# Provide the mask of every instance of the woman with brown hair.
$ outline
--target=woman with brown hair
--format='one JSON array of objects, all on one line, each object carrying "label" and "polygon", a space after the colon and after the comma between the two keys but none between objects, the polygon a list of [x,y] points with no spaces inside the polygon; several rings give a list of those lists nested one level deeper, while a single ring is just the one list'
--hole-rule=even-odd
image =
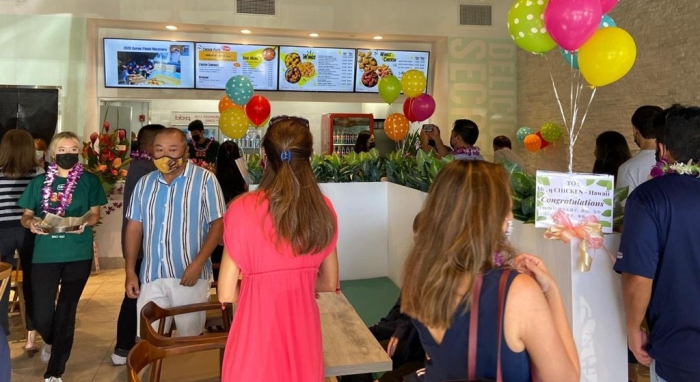
[{"label": "woman with brown hair", "polygon": [[[559,382],[578,381],[580,372],[577,353],[559,290],[542,261],[531,255],[514,256],[516,252],[509,244],[507,238],[512,221],[508,176],[502,166],[480,161],[454,161],[441,170],[432,186],[425,203],[414,245],[404,265],[402,297],[403,311],[413,318],[428,359],[423,380],[429,382],[466,379],[472,372],[476,378],[496,380],[498,357],[502,365],[502,380],[509,382],[531,382],[531,363],[545,382]],[[478,297],[476,359],[475,370],[468,370],[468,351],[471,302]],[[503,306],[498,307],[500,282],[504,284]],[[511,264],[526,274],[509,271]],[[499,327],[498,312],[502,312],[503,325]],[[473,289],[481,289],[475,297]],[[502,332],[502,343],[497,340]]]},{"label": "woman with brown hair", "polygon": [[[31,291],[32,237],[21,224],[23,209],[17,206],[17,202],[25,189],[38,171],[35,155],[34,144],[31,134],[26,131],[14,129],[7,132],[0,143],[0,261],[15,265],[14,256],[15,250],[18,251],[23,269],[23,292],[25,297],[27,338],[25,349],[31,357],[36,351],[35,338],[36,332],[33,325],[33,300]],[[7,336],[9,334],[8,304],[10,288],[6,288],[5,292],[0,298],[0,326]]]},{"label": "woman with brown hair", "polygon": [[[320,319],[315,293],[336,291],[338,283],[338,265],[336,245],[338,235],[336,214],[331,203],[321,192],[310,165],[310,160],[313,150],[313,140],[307,119],[283,116],[273,118],[262,143],[266,165],[258,190],[240,196],[232,202],[224,218],[224,240],[225,248],[218,283],[218,294],[220,302],[239,302],[227,343],[222,370],[222,381],[291,382],[323,382],[324,371]],[[239,272],[244,275],[238,291]]]}]

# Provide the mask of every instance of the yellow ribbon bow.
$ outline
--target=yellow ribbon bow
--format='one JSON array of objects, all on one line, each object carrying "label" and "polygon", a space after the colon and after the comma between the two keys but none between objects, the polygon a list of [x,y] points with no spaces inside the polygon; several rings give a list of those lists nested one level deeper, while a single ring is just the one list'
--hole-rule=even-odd
[{"label": "yellow ribbon bow", "polygon": [[567,214],[563,211],[559,210],[552,217],[555,225],[549,227],[544,234],[544,238],[550,240],[560,240],[567,244],[576,239],[580,240],[579,249],[580,258],[579,265],[580,272],[588,272],[591,268],[593,258],[588,252],[589,247],[596,250],[604,247],[604,237],[602,231],[602,226],[594,215],[586,218],[576,226],[573,225]]}]

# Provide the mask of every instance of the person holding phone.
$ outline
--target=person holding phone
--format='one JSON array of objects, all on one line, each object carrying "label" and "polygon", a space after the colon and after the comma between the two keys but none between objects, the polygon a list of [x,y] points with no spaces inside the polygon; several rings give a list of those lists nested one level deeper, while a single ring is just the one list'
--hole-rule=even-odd
[{"label": "person holding phone", "polygon": [[[454,122],[450,140],[450,146],[446,146],[442,141],[439,127],[435,125],[426,125],[421,129],[420,136],[421,146],[424,151],[434,150],[439,158],[452,154],[456,160],[479,160],[483,161],[484,159],[481,155],[479,148],[475,146],[477,140],[479,136],[479,129],[475,122],[467,119],[459,119]],[[430,140],[434,142],[434,146],[430,144]]]},{"label": "person holding phone", "polygon": [[[73,346],[77,306],[92,269],[93,247],[92,227],[100,221],[100,207],[108,202],[103,188],[96,176],[86,171],[79,162],[81,143],[73,132],[63,132],[54,136],[49,146],[52,163],[45,174],[36,176],[29,184],[17,203],[24,211],[21,221],[22,226],[31,230],[36,236],[32,264],[32,288],[34,300],[34,324],[44,341],[41,358],[48,366],[44,376],[44,382],[60,382]],[[87,214],[87,220],[78,230],[62,233],[49,234],[39,226],[39,221],[49,213],[63,217],[80,217]]]}]

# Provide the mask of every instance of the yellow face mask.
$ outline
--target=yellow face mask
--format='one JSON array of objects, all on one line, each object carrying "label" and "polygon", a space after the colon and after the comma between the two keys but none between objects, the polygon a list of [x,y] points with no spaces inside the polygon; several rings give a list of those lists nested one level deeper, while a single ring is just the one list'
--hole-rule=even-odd
[{"label": "yellow face mask", "polygon": [[[164,156],[153,160],[155,165],[159,171],[165,174],[168,174],[176,170],[181,167],[184,161],[182,157],[178,158],[173,158]],[[172,166],[168,163],[172,160],[174,163]]]}]

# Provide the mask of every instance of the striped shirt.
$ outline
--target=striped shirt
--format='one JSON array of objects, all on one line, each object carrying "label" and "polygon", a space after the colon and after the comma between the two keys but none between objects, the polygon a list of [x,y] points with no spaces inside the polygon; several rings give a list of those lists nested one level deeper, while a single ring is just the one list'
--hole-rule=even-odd
[{"label": "striped shirt", "polygon": [[21,227],[20,221],[24,210],[16,204],[18,200],[30,182],[36,174],[28,174],[15,179],[10,179],[0,172],[0,228],[8,228]]},{"label": "striped shirt", "polygon": [[[195,259],[205,240],[212,222],[222,217],[225,210],[223,194],[214,174],[188,162],[183,173],[168,185],[159,171],[151,172],[140,179],[135,188],[126,215],[127,219],[141,222],[143,226],[143,244],[144,256],[140,273],[142,283],[148,283],[163,278],[181,278],[188,265]],[[208,280],[211,276],[211,263],[208,259],[199,279]]]}]

